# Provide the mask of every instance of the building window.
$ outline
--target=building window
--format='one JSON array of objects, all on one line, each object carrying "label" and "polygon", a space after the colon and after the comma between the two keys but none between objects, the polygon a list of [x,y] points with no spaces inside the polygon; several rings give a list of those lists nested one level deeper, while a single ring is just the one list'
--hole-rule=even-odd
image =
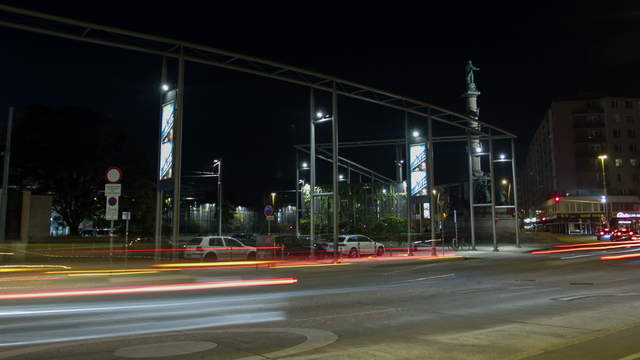
[{"label": "building window", "polygon": [[632,176],[632,180],[634,184],[639,184],[640,182],[640,176],[637,175],[639,174],[633,174]]},{"label": "building window", "polygon": [[633,158],[629,160],[631,166],[634,167],[638,167],[638,159],[634,158]]},{"label": "building window", "polygon": [[629,115],[627,115],[626,117],[625,115],[626,123],[628,124],[632,124],[634,123],[634,119],[633,116]]},{"label": "building window", "polygon": [[615,159],[615,165],[617,168],[621,168],[623,165],[623,159]]},{"label": "building window", "polygon": [[622,183],[622,175],[618,173],[616,176],[618,183]]},{"label": "building window", "polygon": [[621,118],[619,114],[614,114],[613,113],[612,118],[615,123],[619,123],[621,122]]},{"label": "building window", "polygon": [[636,136],[636,130],[634,129],[628,129],[628,137],[631,138],[635,138]]},{"label": "building window", "polygon": [[591,143],[590,148],[593,153],[598,153],[602,152],[602,149],[601,144],[592,144]]},{"label": "building window", "polygon": [[633,102],[630,100],[625,100],[625,108],[628,109],[632,109],[633,107]]},{"label": "building window", "polygon": [[614,152],[619,153],[623,152],[622,151],[622,144],[614,144]]},{"label": "building window", "polygon": [[612,134],[614,138],[619,138],[621,134],[621,133],[620,129],[613,129],[613,130]]},{"label": "building window", "polygon": [[618,107],[618,103],[617,100],[611,100],[610,103],[610,107],[614,109]]},{"label": "building window", "polygon": [[629,151],[633,153],[637,153],[638,152],[638,148],[637,144],[630,144],[629,147]]}]

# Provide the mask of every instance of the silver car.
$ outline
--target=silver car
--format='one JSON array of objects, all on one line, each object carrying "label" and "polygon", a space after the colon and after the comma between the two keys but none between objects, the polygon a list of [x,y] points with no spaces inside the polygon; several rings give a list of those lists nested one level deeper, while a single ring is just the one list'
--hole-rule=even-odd
[{"label": "silver car", "polygon": [[193,237],[185,246],[184,257],[188,259],[200,259],[207,262],[220,261],[229,261],[252,260],[256,260],[256,248],[244,245],[239,241],[231,237],[211,236],[206,236],[202,237]]},{"label": "silver car", "polygon": [[[371,255],[384,256],[384,244],[376,242],[363,235],[342,235],[338,237],[338,247],[342,256],[355,257],[363,255]],[[325,251],[328,253],[334,253],[334,244],[331,240],[325,243]]]}]

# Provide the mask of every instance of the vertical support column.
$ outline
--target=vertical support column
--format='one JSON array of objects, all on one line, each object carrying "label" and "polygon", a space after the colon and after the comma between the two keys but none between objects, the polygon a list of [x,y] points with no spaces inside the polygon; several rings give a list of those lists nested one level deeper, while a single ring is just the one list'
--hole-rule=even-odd
[{"label": "vertical support column", "polygon": [[488,138],[489,146],[489,153],[490,179],[490,185],[491,207],[491,219],[492,229],[493,247],[493,251],[498,251],[497,238],[496,230],[495,200],[495,184],[494,163],[493,148],[492,133],[490,128],[489,130]]},{"label": "vertical support column", "polygon": [[513,189],[514,213],[515,229],[515,233],[516,247],[520,248],[519,229],[519,212],[517,192],[517,180],[516,161],[515,142],[513,138],[511,140],[512,162],[511,160],[512,167]]},{"label": "vertical support column", "polygon": [[10,165],[10,157],[12,128],[14,112],[13,107],[9,107],[8,119],[4,157],[4,161],[2,185],[2,192],[0,200],[0,241],[4,242],[6,239],[6,218],[7,210],[8,192],[8,188]]},{"label": "vertical support column", "polygon": [[411,233],[412,214],[411,189],[411,181],[410,146],[409,142],[410,136],[409,137],[408,115],[406,111],[405,113],[404,119],[405,125],[405,140],[406,172],[406,203],[407,225],[407,250],[409,255],[412,255]]},{"label": "vertical support column", "polygon": [[[435,220],[436,215],[435,206],[436,208],[435,196],[433,190],[435,190],[434,166],[433,162],[434,160],[434,156],[432,126],[432,119],[430,115],[429,115],[427,121],[427,144],[428,150],[427,154],[428,164],[428,179],[429,183],[428,190],[430,205],[431,234],[432,254],[434,257],[436,254],[436,245],[435,241],[436,237],[436,218]],[[432,112],[429,108],[429,114]]]},{"label": "vertical support column", "polygon": [[222,177],[222,169],[223,165],[222,163],[223,159],[221,157],[218,164],[218,204],[219,202],[218,211],[218,236],[222,236],[222,220],[223,204],[223,200]]},{"label": "vertical support column", "polygon": [[315,104],[314,89],[310,88],[310,106],[309,110],[310,128],[310,245],[312,250],[315,242],[315,231],[316,215],[315,204],[316,200],[315,196],[316,178],[316,155],[315,132]]},{"label": "vertical support column", "polygon": [[[161,191],[160,182],[161,152],[159,147],[158,154],[158,170],[156,174],[156,201],[155,224],[155,250],[154,257],[156,260],[160,258],[160,254],[162,231],[162,214],[164,195],[162,189]],[[160,85],[163,89],[163,94],[161,97],[160,106],[165,102],[164,88],[163,88],[167,81],[166,68],[166,57],[163,57],[161,73],[161,83]],[[162,137],[162,111],[160,111],[159,130],[159,135],[158,146],[161,147]]]},{"label": "vertical support column", "polygon": [[[182,156],[183,120],[184,78],[184,49],[182,45],[180,48],[180,55],[178,61],[178,79],[176,105],[177,109],[175,119],[174,137],[176,143],[174,147],[174,159],[175,163],[173,207],[173,231],[172,238],[174,242],[174,250],[177,250],[180,231],[180,219],[181,197],[181,176]],[[177,251],[174,251],[174,257],[177,257]]]},{"label": "vertical support column", "polygon": [[333,181],[333,233],[334,247],[337,256],[341,253],[338,250],[339,220],[340,204],[339,196],[338,149],[338,108],[337,99],[338,101],[336,83],[334,80],[333,84],[332,97],[332,133]]},{"label": "vertical support column", "polygon": [[295,184],[295,193],[296,197],[295,208],[296,214],[295,218],[296,234],[298,238],[300,235],[299,225],[300,209],[300,194],[299,190],[300,186],[299,180],[300,182],[299,168],[300,170],[299,157],[299,153],[297,149],[295,151],[295,177],[296,175]]},{"label": "vertical support column", "polygon": [[467,132],[467,146],[468,152],[469,174],[469,219],[471,242],[472,250],[476,251],[475,227],[474,210],[475,212],[474,201],[474,192],[473,169],[473,149],[472,145],[471,136]]}]

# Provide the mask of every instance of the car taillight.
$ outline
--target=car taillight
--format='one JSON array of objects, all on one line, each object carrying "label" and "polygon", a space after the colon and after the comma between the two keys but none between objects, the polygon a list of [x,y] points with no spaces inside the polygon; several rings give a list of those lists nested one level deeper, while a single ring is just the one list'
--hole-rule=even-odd
[{"label": "car taillight", "polygon": [[196,251],[203,251],[203,248],[199,247],[198,248],[197,246]]},{"label": "car taillight", "polygon": [[603,234],[604,236],[604,231],[603,233],[602,231],[598,234],[602,236]]},{"label": "car taillight", "polygon": [[629,232],[630,235],[634,235],[634,232],[632,231]]}]

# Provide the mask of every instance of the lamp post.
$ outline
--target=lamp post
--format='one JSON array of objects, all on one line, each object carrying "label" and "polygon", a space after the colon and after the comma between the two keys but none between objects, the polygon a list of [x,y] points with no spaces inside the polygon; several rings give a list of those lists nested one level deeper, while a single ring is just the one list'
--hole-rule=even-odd
[{"label": "lamp post", "polygon": [[502,179],[501,184],[503,186],[507,186],[508,184],[508,190],[506,202],[509,204],[510,204],[510,200],[511,184],[507,179]]},{"label": "lamp post", "polygon": [[603,210],[605,218],[605,223],[607,227],[609,227],[609,223],[608,208],[607,204],[608,200],[607,198],[606,177],[605,166],[604,162],[609,157],[605,154],[597,156],[601,161],[602,174],[603,184]]},{"label": "lamp post", "polygon": [[214,160],[213,165],[214,171],[216,166],[218,167],[217,175],[218,195],[218,232],[218,236],[222,236],[222,159],[218,160]]}]

